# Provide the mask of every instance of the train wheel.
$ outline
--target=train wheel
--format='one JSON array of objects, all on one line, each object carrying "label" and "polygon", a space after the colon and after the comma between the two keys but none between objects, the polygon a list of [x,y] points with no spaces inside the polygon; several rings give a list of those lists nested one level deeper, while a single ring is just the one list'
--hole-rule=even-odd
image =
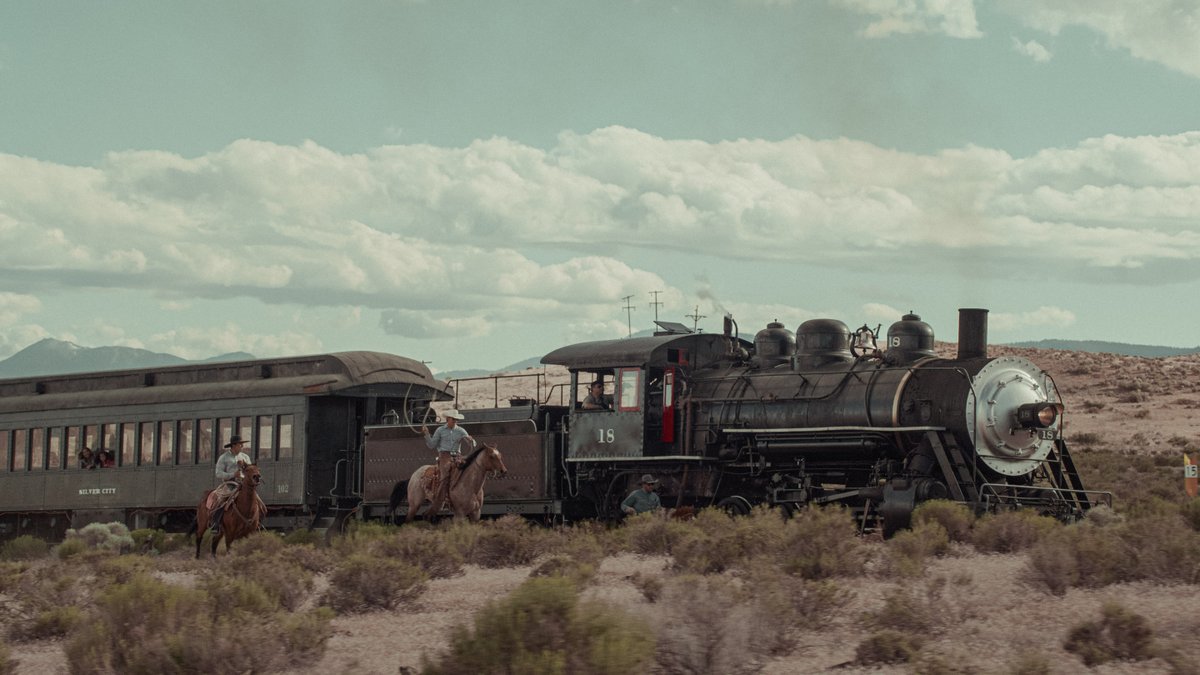
[{"label": "train wheel", "polygon": [[750,514],[752,507],[749,501],[745,498],[739,495],[734,495],[725,498],[717,502],[716,507],[723,510],[731,516],[745,516]]}]

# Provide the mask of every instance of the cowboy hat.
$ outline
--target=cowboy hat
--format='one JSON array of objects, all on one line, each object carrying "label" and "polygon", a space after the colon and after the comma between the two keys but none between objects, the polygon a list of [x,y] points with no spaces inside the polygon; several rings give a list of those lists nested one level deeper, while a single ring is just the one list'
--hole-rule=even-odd
[{"label": "cowboy hat", "polygon": [[443,413],[443,417],[447,419],[453,418],[457,420],[461,421],[465,419],[463,415],[456,409],[449,409]]},{"label": "cowboy hat", "polygon": [[231,448],[234,444],[244,443],[248,442],[240,436],[235,434],[231,437],[230,441],[223,446],[225,448]]},{"label": "cowboy hat", "polygon": [[641,483],[646,484],[656,484],[660,482],[650,474],[644,474],[641,478]]}]

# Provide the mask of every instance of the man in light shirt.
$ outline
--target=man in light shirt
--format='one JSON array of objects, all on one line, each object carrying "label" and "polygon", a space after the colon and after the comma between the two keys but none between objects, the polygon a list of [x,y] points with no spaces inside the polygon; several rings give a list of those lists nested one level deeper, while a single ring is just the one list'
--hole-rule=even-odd
[{"label": "man in light shirt", "polygon": [[474,449],[475,441],[462,426],[457,423],[464,418],[459,411],[452,409],[443,413],[446,423],[431,434],[425,425],[421,429],[427,447],[437,450],[437,466],[439,482],[437,494],[432,498],[429,513],[431,517],[439,513],[449,494],[451,469],[459,458],[464,445],[470,450]]},{"label": "man in light shirt", "polygon": [[214,532],[220,532],[220,522],[226,507],[232,500],[238,489],[242,475],[242,468],[253,463],[250,457],[243,451],[246,441],[239,435],[234,434],[224,447],[225,451],[218,457],[215,468],[215,477],[223,482],[213,491],[209,504],[215,504],[216,508],[212,512],[212,528]]}]

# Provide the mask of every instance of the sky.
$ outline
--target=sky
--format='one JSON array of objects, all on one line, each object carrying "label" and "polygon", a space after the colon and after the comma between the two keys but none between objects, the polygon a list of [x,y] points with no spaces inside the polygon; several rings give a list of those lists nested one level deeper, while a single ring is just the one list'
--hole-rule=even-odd
[{"label": "sky", "polygon": [[498,368],[578,341],[619,338],[664,319],[718,332],[725,312],[748,334],[777,319],[792,329],[812,317],[886,327],[914,310],[946,341],[956,340],[958,307],[988,308],[992,343],[1058,338],[1185,346],[1200,340],[1200,0],[479,0],[196,2],[0,3],[0,359],[48,336],[90,347],[120,344],[197,359],[240,350],[262,357],[354,350],[380,350],[430,362],[432,369]]}]

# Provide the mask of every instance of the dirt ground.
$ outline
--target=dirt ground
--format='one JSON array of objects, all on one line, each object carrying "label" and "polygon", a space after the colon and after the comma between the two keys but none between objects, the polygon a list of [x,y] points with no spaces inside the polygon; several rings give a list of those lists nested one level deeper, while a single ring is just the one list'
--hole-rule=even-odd
[{"label": "dirt ground", "polygon": [[[761,672],[776,675],[807,673],[914,672],[911,665],[868,669],[852,666],[856,647],[867,632],[861,624],[862,613],[880,606],[885,593],[899,584],[930,584],[939,577],[959,591],[943,603],[947,627],[928,635],[923,654],[936,656],[947,672],[1010,673],[1024,656],[1041,656],[1055,674],[1086,671],[1080,661],[1060,647],[1068,627],[1097,616],[1104,601],[1113,599],[1150,620],[1157,641],[1173,645],[1193,664],[1200,664],[1200,594],[1197,585],[1119,584],[1093,590],[1070,589],[1062,598],[1049,595],[1024,583],[1025,554],[985,555],[963,546],[952,555],[935,561],[922,579],[900,582],[877,573],[847,581],[855,597],[831,627],[801,634],[792,653],[764,662]],[[1200,356],[1151,359],[1113,355],[992,347],[991,354],[1015,353],[1026,356],[1053,374],[1066,406],[1067,441],[1082,451],[1076,461],[1085,462],[1087,447],[1104,447],[1135,453],[1171,454],[1200,450]],[[422,654],[443,644],[453,626],[467,623],[483,604],[511,592],[527,578],[532,567],[489,569],[468,566],[465,576],[433,580],[415,603],[400,609],[337,618],[324,658],[298,673],[309,675],[332,673],[394,674],[417,671]],[[627,554],[605,559],[586,594],[642,614],[654,625],[659,608],[645,599],[628,577],[636,571],[644,575],[665,575],[668,558]],[[487,381],[460,384],[460,408],[487,407],[513,396],[537,395],[536,377],[502,381],[500,388]],[[59,641],[40,641],[11,644],[19,673],[64,673],[68,671]],[[1096,673],[1172,673],[1170,664],[1157,659],[1135,663],[1112,663],[1093,668]],[[542,381],[541,398],[568,379],[564,369],[548,368]],[[949,353],[954,345],[938,345]]]}]

